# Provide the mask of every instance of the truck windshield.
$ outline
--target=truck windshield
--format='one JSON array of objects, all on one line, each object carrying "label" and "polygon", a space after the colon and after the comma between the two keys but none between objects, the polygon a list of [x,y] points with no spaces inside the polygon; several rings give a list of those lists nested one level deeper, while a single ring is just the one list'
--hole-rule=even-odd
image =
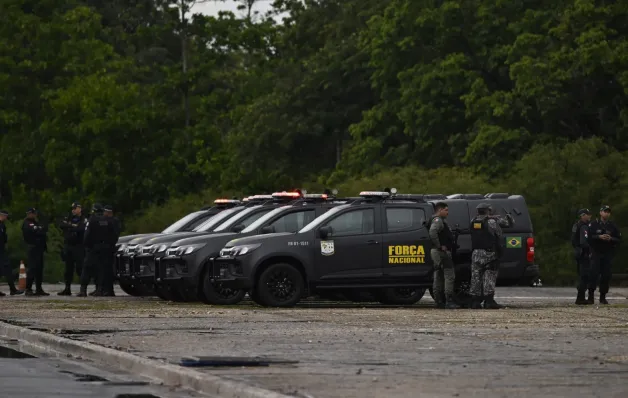
[{"label": "truck windshield", "polygon": [[283,210],[292,208],[292,206],[282,206],[271,211],[271,212],[267,213],[262,217],[258,219],[240,232],[245,233],[254,231],[261,227],[266,222],[277,214],[281,213]]},{"label": "truck windshield", "polygon": [[251,215],[255,210],[259,209],[262,206],[256,206],[245,210],[225,222],[213,230],[216,232],[225,231],[229,229],[232,225],[242,224],[246,227],[257,220],[264,215],[272,210],[272,207],[268,208],[263,211],[258,211]]},{"label": "truck windshield", "polygon": [[298,233],[304,233],[310,231],[323,223],[328,220],[340,211],[350,207],[350,205],[342,205],[332,209],[315,219],[307,225],[301,229]]},{"label": "truck windshield", "polygon": [[207,212],[204,211],[198,211],[189,214],[180,219],[172,224],[162,231],[162,233],[167,234],[177,232],[187,224],[191,221],[203,214]]},{"label": "truck windshield", "polygon": [[219,213],[210,219],[198,226],[194,230],[194,232],[206,232],[215,226],[219,224],[235,213],[241,210],[241,208],[235,207],[235,208],[224,210]]}]

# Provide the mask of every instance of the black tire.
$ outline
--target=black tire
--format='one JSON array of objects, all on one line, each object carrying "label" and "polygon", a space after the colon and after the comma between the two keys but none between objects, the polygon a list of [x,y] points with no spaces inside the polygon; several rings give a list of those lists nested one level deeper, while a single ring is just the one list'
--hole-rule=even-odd
[{"label": "black tire", "polygon": [[196,289],[189,289],[185,288],[181,289],[182,288],[177,288],[176,290],[176,294],[177,300],[174,301],[183,302],[195,302],[200,301],[198,298],[198,293]]},{"label": "black tire", "polygon": [[462,308],[466,308],[470,307],[471,303],[472,297],[470,293],[470,281],[462,281],[460,282],[456,281],[454,289],[454,298],[457,304],[461,306]]},{"label": "black tire", "polygon": [[383,304],[388,305],[411,305],[417,303],[424,296],[426,289],[424,288],[386,288],[377,292],[378,301]]},{"label": "black tire", "polygon": [[280,263],[272,265],[262,272],[256,284],[255,290],[261,305],[271,307],[290,307],[296,305],[300,300],[304,294],[305,283],[301,274],[294,266],[284,263]]},{"label": "black tire", "polygon": [[127,282],[119,282],[120,288],[127,294],[131,296],[140,297],[153,296],[155,295],[154,291],[150,288],[144,285],[138,284],[134,284]]},{"label": "black tire", "polygon": [[199,294],[201,301],[207,304],[216,305],[233,305],[242,301],[245,297],[246,291],[241,289],[231,289],[222,287],[222,283],[211,283],[211,271],[210,267],[206,267],[203,273],[201,288]]},{"label": "black tire", "polygon": [[168,287],[162,286],[158,286],[156,285],[154,289],[157,296],[161,299],[167,301],[180,301],[177,296],[177,292],[176,292],[172,290]]}]

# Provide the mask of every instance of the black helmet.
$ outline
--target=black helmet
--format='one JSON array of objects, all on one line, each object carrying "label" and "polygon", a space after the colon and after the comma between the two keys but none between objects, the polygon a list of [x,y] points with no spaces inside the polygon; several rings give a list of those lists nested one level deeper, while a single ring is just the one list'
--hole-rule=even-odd
[{"label": "black helmet", "polygon": [[103,205],[99,203],[94,203],[92,207],[92,212],[95,213],[102,213],[104,210]]},{"label": "black helmet", "polygon": [[476,210],[487,209],[492,209],[491,205],[487,203],[483,202],[484,203],[481,203],[476,206]]}]

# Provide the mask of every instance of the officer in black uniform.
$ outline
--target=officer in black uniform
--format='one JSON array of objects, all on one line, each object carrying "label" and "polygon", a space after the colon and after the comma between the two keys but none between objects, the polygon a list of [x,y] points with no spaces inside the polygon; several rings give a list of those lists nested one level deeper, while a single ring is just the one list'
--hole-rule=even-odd
[{"label": "officer in black uniform", "polygon": [[102,294],[106,296],[115,296],[113,284],[114,284],[114,273],[113,269],[114,263],[115,247],[121,232],[121,226],[119,220],[113,216],[113,207],[110,205],[105,205],[104,210],[104,216],[109,218],[113,221],[114,227],[114,235],[115,233],[114,242],[107,264],[103,266],[100,279],[102,286]]},{"label": "officer in black uniform", "polygon": [[[87,297],[87,287],[91,278],[95,278],[100,273],[102,273],[103,267],[110,265],[108,262],[110,258],[110,254],[117,240],[115,227],[112,219],[103,215],[104,207],[97,203],[93,205],[92,214],[87,225],[84,237],[84,244],[87,252],[86,259],[81,277],[81,287],[78,296],[83,297]],[[107,295],[101,286],[101,295]]]},{"label": "officer in black uniform", "polygon": [[590,223],[589,228],[589,242],[591,249],[591,277],[589,287],[589,303],[593,303],[593,297],[597,284],[598,276],[599,280],[600,304],[607,304],[606,295],[609,290],[609,286],[612,274],[611,265],[612,260],[621,241],[621,233],[615,224],[609,220],[611,213],[611,207],[606,205],[601,207],[600,212],[600,218]]},{"label": "officer in black uniform", "polygon": [[80,203],[74,202],[72,205],[71,215],[62,221],[60,225],[64,235],[63,259],[65,263],[65,270],[64,275],[65,285],[65,289],[58,293],[58,295],[71,295],[71,285],[75,269],[79,278],[81,277],[85,254],[83,243],[84,233],[86,224],[86,220],[82,213],[82,209]]},{"label": "officer in black uniform", "polygon": [[591,216],[590,210],[585,208],[579,210],[577,214],[579,219],[572,227],[572,234],[571,239],[579,277],[577,298],[575,304],[580,305],[585,305],[593,302],[593,292],[589,291],[589,302],[585,298],[585,293],[590,284],[590,276],[591,272],[590,261],[590,247],[588,242],[589,234],[589,224]]},{"label": "officer in black uniform", "polygon": [[[10,295],[15,295],[22,294],[23,291],[16,289],[13,278],[13,275],[8,256],[6,250],[6,246],[8,239],[6,227],[5,222],[9,217],[9,213],[5,210],[0,210],[0,271],[2,271],[1,275],[5,276],[10,289]],[[6,293],[0,292],[0,296],[5,296]]]},{"label": "officer in black uniform", "polygon": [[[42,286],[43,278],[44,254],[47,250],[47,227],[39,223],[37,216],[37,211],[34,207],[27,210],[27,217],[23,220],[22,231],[24,240],[27,246],[28,253],[27,256],[27,278],[25,296],[49,296],[49,294],[43,291]],[[32,291],[33,281],[36,285],[36,292]]]}]

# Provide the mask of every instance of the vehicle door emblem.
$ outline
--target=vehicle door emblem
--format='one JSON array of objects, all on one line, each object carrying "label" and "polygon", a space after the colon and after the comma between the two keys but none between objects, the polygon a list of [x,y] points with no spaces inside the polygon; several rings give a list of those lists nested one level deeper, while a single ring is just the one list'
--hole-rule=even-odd
[{"label": "vehicle door emblem", "polygon": [[329,256],[334,254],[335,249],[334,248],[334,241],[321,241],[321,254],[325,256]]}]

